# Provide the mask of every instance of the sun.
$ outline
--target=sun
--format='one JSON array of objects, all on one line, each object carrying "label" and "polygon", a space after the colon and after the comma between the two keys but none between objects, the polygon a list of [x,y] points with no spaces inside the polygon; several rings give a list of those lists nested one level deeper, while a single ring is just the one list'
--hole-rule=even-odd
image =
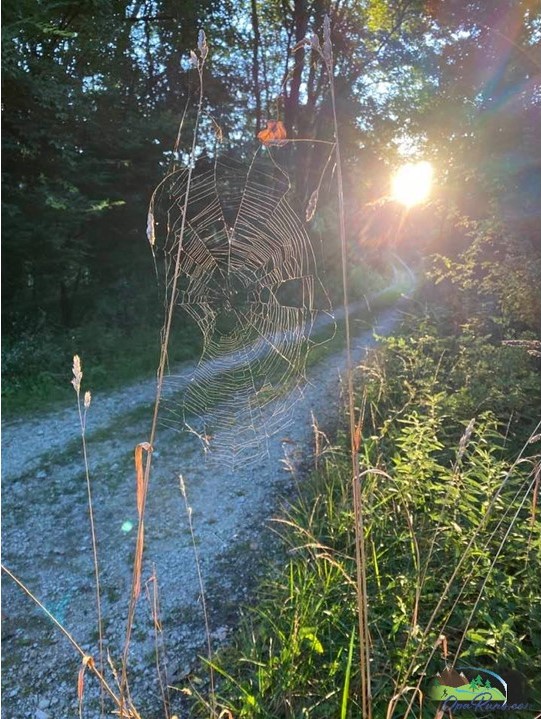
[{"label": "sun", "polygon": [[431,189],[433,174],[433,167],[429,162],[425,161],[410,163],[401,166],[395,173],[392,179],[391,188],[391,195],[393,199],[408,207],[414,206],[423,202],[428,198]]}]

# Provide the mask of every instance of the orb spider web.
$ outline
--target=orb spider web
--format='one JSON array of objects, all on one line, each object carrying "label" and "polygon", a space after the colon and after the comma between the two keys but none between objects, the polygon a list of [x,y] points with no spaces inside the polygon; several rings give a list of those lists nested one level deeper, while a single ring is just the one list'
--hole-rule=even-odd
[{"label": "orb spider web", "polygon": [[[267,449],[270,436],[286,430],[291,417],[290,407],[302,394],[308,353],[315,344],[314,331],[319,314],[332,319],[330,301],[317,275],[315,258],[304,225],[286,198],[291,188],[287,177],[267,150],[265,158],[258,151],[247,168],[234,160],[200,158],[193,167],[173,171],[161,185],[161,197],[166,201],[164,237],[162,243],[165,268],[166,305],[172,302],[195,321],[203,336],[202,354],[188,383],[177,392],[166,391],[161,423],[192,432],[200,438],[205,448],[229,464],[256,462]],[[175,297],[171,296],[175,271],[179,273]],[[165,384],[174,385],[178,378],[169,377]]]}]

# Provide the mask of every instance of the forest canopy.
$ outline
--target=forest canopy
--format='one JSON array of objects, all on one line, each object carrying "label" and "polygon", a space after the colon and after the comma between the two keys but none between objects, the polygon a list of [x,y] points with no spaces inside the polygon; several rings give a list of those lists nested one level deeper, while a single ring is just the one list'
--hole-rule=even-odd
[{"label": "forest canopy", "polygon": [[[535,265],[539,257],[539,198],[541,194],[541,16],[539,3],[528,0],[503,0],[497,3],[433,0],[363,0],[359,2],[296,0],[289,2],[198,2],[97,0],[48,2],[7,0],[3,5],[3,180],[4,256],[3,281],[5,368],[18,383],[16,367],[22,355],[62,339],[62,362],[99,332],[105,354],[109,332],[114,347],[116,333],[131,336],[137,326],[154,326],[160,309],[144,230],[149,197],[171,163],[180,120],[184,115],[183,138],[189,138],[195,117],[198,76],[190,64],[189,51],[197,45],[198,31],[204,27],[210,47],[204,78],[204,110],[198,151],[250,158],[258,146],[257,135],[270,119],[281,120],[290,139],[334,140],[328,78],[316,52],[302,41],[320,32],[325,14],[331,17],[340,140],[345,158],[347,225],[353,256],[351,266],[381,262],[382,249],[401,241],[393,230],[391,210],[377,210],[377,200],[388,192],[389,173],[403,158],[421,157],[434,163],[437,184],[430,212],[418,220],[415,252],[459,253],[470,243],[467,222],[488,222],[507,248],[498,250]],[[303,141],[283,149],[301,215],[320,178],[327,156],[317,146]],[[337,224],[328,182],[324,186],[312,234],[326,237],[325,262],[333,269]],[[97,352],[95,360],[107,366],[106,358]],[[376,205],[368,224],[365,211]]]}]

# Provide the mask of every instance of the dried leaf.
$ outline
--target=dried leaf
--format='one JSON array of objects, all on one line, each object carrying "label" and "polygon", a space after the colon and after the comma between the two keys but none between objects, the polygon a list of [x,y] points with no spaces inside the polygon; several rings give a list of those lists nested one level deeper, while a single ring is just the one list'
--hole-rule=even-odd
[{"label": "dried leaf", "polygon": [[190,61],[193,67],[197,68],[199,64],[199,62],[198,58],[196,54],[193,50],[190,50]]},{"label": "dried leaf", "polygon": [[213,128],[215,133],[216,139],[219,143],[223,142],[223,131],[221,127],[216,121],[214,118],[211,118],[213,124]]},{"label": "dried leaf", "polygon": [[354,450],[357,454],[358,453],[360,449],[362,440],[362,433],[360,424],[356,424],[353,440]]},{"label": "dried leaf", "polygon": [[204,62],[208,54],[208,45],[207,45],[205,32],[201,29],[198,36],[198,47],[200,51],[201,57]]},{"label": "dried leaf", "polygon": [[534,482],[532,498],[532,506],[530,523],[531,531],[534,528],[536,519],[539,493],[539,490],[541,482],[541,463],[538,463],[537,467],[534,470]]},{"label": "dried leaf", "polygon": [[473,431],[475,424],[475,417],[470,420],[461,438],[459,443],[459,447],[457,455],[457,460],[461,460],[465,452]]},{"label": "dried leaf", "polygon": [[107,662],[110,668],[114,678],[116,684],[120,691],[120,681],[117,670],[114,664],[111,656],[109,650],[107,650]]},{"label": "dried leaf", "polygon": [[296,52],[308,44],[312,44],[309,38],[305,37],[296,44],[293,48],[292,52]]},{"label": "dried leaf", "polygon": [[79,716],[82,717],[82,711],[84,691],[84,679],[86,668],[93,666],[93,659],[90,655],[85,655],[82,661],[82,665],[78,672],[77,689],[78,706],[79,710]]},{"label": "dried leaf", "polygon": [[285,144],[287,141],[287,132],[282,122],[277,120],[267,120],[267,128],[258,133],[257,138],[261,141],[263,145],[268,146],[275,145],[279,146]]},{"label": "dried leaf", "polygon": [[138,515],[141,519],[144,501],[144,477],[142,459],[142,450],[141,445],[137,445],[135,452],[136,485],[136,499]]},{"label": "dried leaf", "polygon": [[320,42],[318,37],[317,34],[313,33],[310,38],[310,44],[311,46],[314,51],[320,51],[321,49]]},{"label": "dried leaf", "polygon": [[319,191],[319,188],[316,188],[312,193],[306,208],[306,222],[310,222],[313,218],[317,207]]},{"label": "dried leaf", "polygon": [[146,591],[151,610],[151,614],[154,626],[155,633],[159,634],[163,632],[160,616],[159,599],[159,589],[154,567],[152,576],[148,578],[145,584]]},{"label": "dried leaf", "polygon": [[84,691],[84,678],[85,668],[83,665],[79,670],[78,674],[77,689],[77,695],[79,703],[80,710],[81,712],[81,707]]}]

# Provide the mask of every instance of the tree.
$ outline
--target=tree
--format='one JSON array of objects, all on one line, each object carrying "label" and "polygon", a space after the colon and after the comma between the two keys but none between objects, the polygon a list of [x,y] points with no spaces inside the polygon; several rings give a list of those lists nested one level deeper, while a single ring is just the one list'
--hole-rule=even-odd
[{"label": "tree", "polygon": [[480,675],[478,675],[475,679],[471,680],[469,686],[472,691],[474,691],[481,687],[483,683]]},{"label": "tree", "polygon": [[[536,184],[541,182],[540,157],[534,143],[539,117],[539,95],[534,75],[539,64],[538,18],[524,0],[504,0],[496,12],[490,3],[468,1],[380,0],[346,3],[335,0],[250,1],[240,5],[214,0],[181,3],[171,0],[66,0],[41,2],[6,0],[3,7],[4,115],[4,300],[5,330],[15,335],[30,324],[74,326],[95,315],[114,325],[119,285],[131,303],[145,285],[140,268],[149,262],[144,239],[146,205],[151,192],[170,162],[179,121],[186,107],[182,139],[190,138],[194,120],[193,94],[198,84],[185,61],[201,27],[205,27],[211,49],[204,78],[205,112],[201,125],[201,149],[212,151],[221,135],[220,150],[246,160],[254,156],[256,133],[265,117],[283,119],[292,139],[332,141],[334,133],[329,100],[329,79],[319,57],[301,41],[321,29],[325,14],[331,15],[339,131],[345,164],[349,234],[354,248],[366,230],[365,201],[379,199],[386,194],[385,179],[405,143],[428,154],[437,164],[442,204],[457,216],[483,221],[496,210],[514,217],[513,235],[536,245]],[[329,159],[329,147],[300,141],[280,149],[280,160],[292,178],[301,217]],[[319,197],[319,211],[311,230],[326,240],[315,245],[331,268],[337,264],[337,243],[331,160]],[[439,249],[462,251],[469,240],[450,220]],[[520,86],[511,105],[504,100]],[[510,167],[510,158],[518,161],[519,171]],[[497,81],[489,82],[485,66]]]},{"label": "tree", "polygon": [[189,79],[180,66],[180,55],[194,44],[203,17],[218,13],[216,2],[185,4],[180,11],[178,3],[117,0],[74,1],[37,3],[8,1],[3,5],[4,115],[4,251],[10,262],[4,266],[3,300],[9,327],[42,321],[71,325],[83,319],[82,296],[87,313],[105,288],[126,275],[125,256],[141,256],[145,251],[143,233],[146,204],[153,188],[163,174],[166,151],[172,147],[179,116],[189,90]]}]

